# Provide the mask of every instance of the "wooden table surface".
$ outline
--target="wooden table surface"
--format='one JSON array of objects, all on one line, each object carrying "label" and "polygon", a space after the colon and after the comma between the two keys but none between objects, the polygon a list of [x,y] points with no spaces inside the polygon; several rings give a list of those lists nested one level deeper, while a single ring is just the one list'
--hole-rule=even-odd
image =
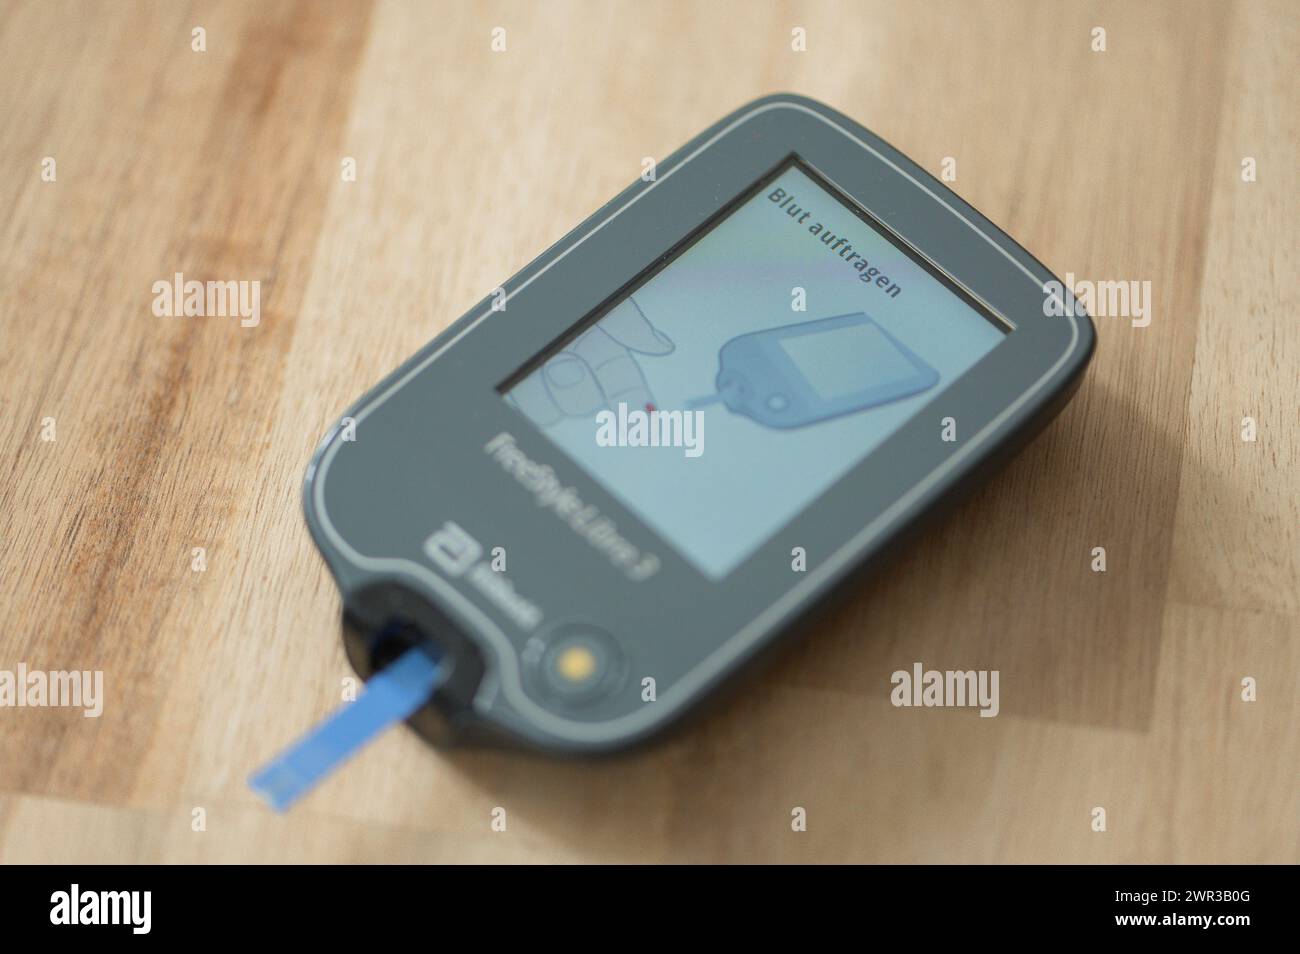
[{"label": "wooden table surface", "polygon": [[[0,708],[0,861],[619,861],[1296,862],[1299,857],[1300,271],[1297,267],[1300,9],[1293,3],[392,3],[0,3],[0,609],[0,669],[103,670],[106,698],[100,719],[61,708]],[[274,816],[246,787],[247,774],[339,701],[345,678],[337,592],[304,527],[299,492],[310,451],[349,402],[638,175],[642,156],[664,156],[726,112],[777,89],[806,93],[850,114],[938,175],[944,156],[957,159],[954,188],[1062,277],[1151,282],[1151,324],[1100,317],[1098,353],[1074,402],[1017,460],[714,711],[660,745],[610,761],[562,762],[500,752],[431,750],[407,730],[393,730],[285,817]],[[930,667],[999,669],[1002,714],[893,708],[889,674],[919,661]],[[155,317],[152,285],[179,272],[196,279],[261,281],[261,320]],[[807,831],[791,831],[793,807],[807,809]],[[1106,548],[1106,573],[1091,570],[1093,547]],[[506,28],[506,51],[490,50],[494,26]],[[806,29],[807,51],[791,51],[793,28]]]}]

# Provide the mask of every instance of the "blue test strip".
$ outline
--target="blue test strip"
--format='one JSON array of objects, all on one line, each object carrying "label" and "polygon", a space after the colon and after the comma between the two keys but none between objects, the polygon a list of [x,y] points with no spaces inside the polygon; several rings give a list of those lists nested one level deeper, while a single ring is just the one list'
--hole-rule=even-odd
[{"label": "blue test strip", "polygon": [[438,681],[439,663],[421,650],[412,648],[371,678],[361,696],[330,716],[279,757],[251,776],[249,785],[277,811],[285,810],[387,727],[408,717],[428,701]]}]

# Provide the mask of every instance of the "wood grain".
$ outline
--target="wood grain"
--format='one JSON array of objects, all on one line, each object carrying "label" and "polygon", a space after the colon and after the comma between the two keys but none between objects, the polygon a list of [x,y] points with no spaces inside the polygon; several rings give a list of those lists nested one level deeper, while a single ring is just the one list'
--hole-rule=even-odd
[{"label": "wood grain", "polygon": [[[1298,13],[1293,3],[453,3],[0,3],[0,463],[0,668],[103,669],[109,697],[99,720],[61,709],[0,709],[0,861],[624,861],[1293,862],[1300,860],[1300,649],[1300,269],[1297,265]],[[475,751],[434,752],[405,730],[388,734],[284,819],[271,815],[245,787],[247,773],[336,703],[349,669],[340,650],[338,595],[302,524],[299,484],[314,443],[351,400],[635,177],[643,156],[662,156],[747,99],[782,88],[814,96],[852,115],[936,173],[944,156],[957,158],[956,189],[1060,275],[1153,283],[1152,324],[1099,318],[1099,350],[1079,395],[1058,421],[1000,476],[933,528],[814,631],[686,730],[636,755],[587,764]],[[889,673],[918,661],[937,667],[1000,670],[1002,715],[891,707]],[[262,322],[153,316],[153,281],[186,278],[262,281]],[[807,808],[808,831],[790,831],[791,807]],[[492,27],[507,28],[507,51],[490,51]],[[807,29],[808,52],[790,51],[794,26]],[[1089,570],[1095,546],[1107,548],[1107,573]],[[1090,50],[1092,27],[1107,29],[1107,52]],[[488,827],[495,806],[508,809],[507,832]],[[1239,698],[1245,676],[1258,680],[1258,702]],[[1108,831],[1090,830],[1093,807],[1107,809]],[[192,548],[206,548],[207,571],[191,571]],[[1258,421],[1258,440],[1241,440],[1245,416]],[[339,175],[344,156],[356,158],[356,182]],[[42,181],[43,158],[57,160],[57,181]],[[191,50],[191,29],[202,26],[208,49]],[[1257,181],[1241,180],[1246,156],[1257,160]]]}]

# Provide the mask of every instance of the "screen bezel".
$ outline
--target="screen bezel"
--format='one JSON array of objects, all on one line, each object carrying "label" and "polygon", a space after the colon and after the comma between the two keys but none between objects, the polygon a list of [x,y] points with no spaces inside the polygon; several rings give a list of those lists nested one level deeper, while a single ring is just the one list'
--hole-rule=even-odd
[{"label": "screen bezel", "polygon": [[[393,577],[423,591],[482,646],[494,674],[478,705],[482,714],[546,744],[590,748],[621,745],[672,717],[756,651],[855,567],[881,550],[900,530],[966,479],[1065,390],[1089,357],[1093,335],[1086,319],[1044,317],[1044,286],[1053,276],[989,222],[883,141],[833,111],[797,97],[774,97],[735,113],[662,162],[656,181],[636,183],[505,284],[504,304],[490,298],[360,401],[347,415],[356,423],[356,441],[330,434],[308,476],[308,520],[344,591],[379,577]],[[701,573],[500,398],[497,388],[574,328],[574,314],[598,320],[601,304],[615,302],[688,237],[758,187],[790,155],[798,155],[828,181],[976,298],[1015,326],[1005,339],[777,532],[721,582]],[[501,541],[509,552],[512,584],[544,605],[548,622],[578,617],[618,636],[633,672],[653,675],[659,686],[657,703],[646,707],[635,690],[579,711],[556,711],[530,695],[521,676],[520,652],[529,637],[461,580],[433,570],[419,544],[450,515],[484,542]],[[659,573],[634,582],[535,505],[481,450],[502,432],[612,518],[628,539],[661,559]],[[951,414],[959,420],[957,443],[939,441],[939,420]],[[792,570],[792,547],[807,553],[806,570]]]}]

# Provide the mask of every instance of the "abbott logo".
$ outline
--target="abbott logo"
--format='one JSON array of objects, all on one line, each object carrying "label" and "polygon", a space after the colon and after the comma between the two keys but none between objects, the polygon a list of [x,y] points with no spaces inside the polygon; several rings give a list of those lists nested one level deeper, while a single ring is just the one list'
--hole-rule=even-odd
[{"label": "abbott logo", "polygon": [[483,550],[482,545],[455,522],[448,520],[425,541],[424,550],[436,566],[449,578],[463,578],[488,599],[503,613],[526,631],[532,631],[541,621],[544,615],[538,606],[518,593],[512,581],[504,572],[494,569],[491,562],[480,560]]},{"label": "abbott logo", "polygon": [[444,573],[451,577],[459,577],[477,562],[482,553],[482,546],[461,527],[453,521],[446,521],[441,529],[432,534],[424,544],[424,551]]}]

